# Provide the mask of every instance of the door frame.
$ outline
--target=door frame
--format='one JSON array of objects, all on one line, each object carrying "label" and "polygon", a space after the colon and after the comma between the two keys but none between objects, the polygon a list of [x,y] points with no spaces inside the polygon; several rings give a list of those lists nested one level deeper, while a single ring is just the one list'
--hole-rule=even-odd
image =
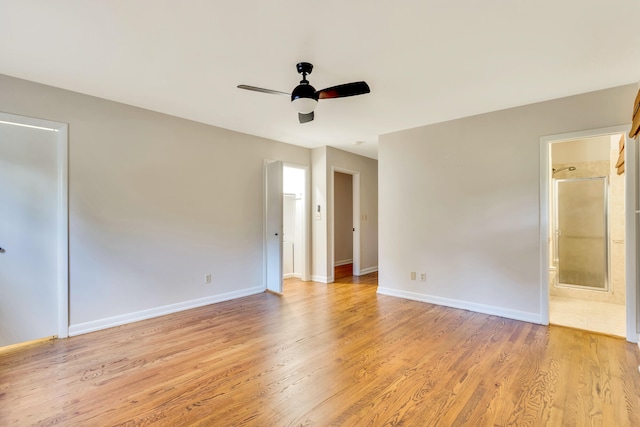
[{"label": "door frame", "polygon": [[68,186],[68,124],[0,112],[0,121],[9,124],[54,132],[56,136],[57,154],[57,185],[58,189],[57,200],[57,276],[56,280],[57,292],[57,338],[65,338],[69,336],[69,231]]},{"label": "door frame", "polygon": [[617,134],[623,134],[625,139],[625,267],[626,293],[625,297],[626,313],[626,340],[633,343],[638,342],[637,319],[637,262],[636,258],[637,248],[636,218],[638,198],[636,189],[637,175],[637,167],[636,140],[628,138],[629,125],[620,125],[610,127],[544,136],[540,138],[540,176],[539,199],[540,213],[539,217],[540,227],[540,316],[541,324],[549,325],[549,271],[550,267],[549,252],[550,218],[549,203],[551,178],[551,143]]},{"label": "door frame", "polygon": [[360,276],[361,272],[361,248],[360,239],[361,233],[360,210],[360,171],[353,170],[332,166],[330,177],[330,192],[331,212],[328,233],[330,241],[329,250],[329,261],[330,270],[329,283],[334,282],[335,278],[335,172],[347,174],[352,176],[352,192],[353,224],[353,276]]}]

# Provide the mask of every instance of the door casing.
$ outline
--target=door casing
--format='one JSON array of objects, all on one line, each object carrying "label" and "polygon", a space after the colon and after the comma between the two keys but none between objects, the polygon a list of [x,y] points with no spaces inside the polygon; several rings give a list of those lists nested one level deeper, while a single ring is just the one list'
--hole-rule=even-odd
[{"label": "door casing", "polygon": [[353,276],[360,276],[361,268],[361,243],[360,198],[360,172],[358,171],[332,166],[330,178],[331,200],[331,205],[332,209],[329,224],[328,234],[330,238],[329,265],[330,269],[329,282],[334,282],[335,278],[335,208],[335,173],[337,172],[352,175],[353,219]]},{"label": "door casing", "polygon": [[540,227],[540,324],[549,325],[549,228],[549,208],[551,165],[551,144],[557,142],[618,134],[623,134],[625,138],[625,238],[626,243],[625,262],[626,300],[626,339],[630,342],[638,342],[637,307],[637,298],[639,294],[637,290],[637,261],[636,257],[638,240],[636,231],[637,227],[638,200],[637,191],[637,141],[627,137],[630,125],[621,125],[610,127],[540,137],[540,176],[539,199],[540,213],[539,217]]}]

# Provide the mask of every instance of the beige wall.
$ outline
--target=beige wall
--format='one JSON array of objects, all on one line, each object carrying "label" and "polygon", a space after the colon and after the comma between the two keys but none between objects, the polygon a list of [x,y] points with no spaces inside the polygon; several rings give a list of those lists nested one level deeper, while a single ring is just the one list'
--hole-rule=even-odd
[{"label": "beige wall", "polygon": [[556,143],[552,145],[552,155],[554,164],[569,164],[575,162],[609,161],[610,155],[610,136],[603,136],[601,137],[596,137]]},{"label": "beige wall", "polygon": [[[362,273],[377,271],[378,267],[378,164],[377,160],[361,156],[331,147],[327,147],[327,167],[330,172],[332,168],[343,169],[358,172],[360,177],[360,223],[353,225],[360,228],[360,268]],[[328,236],[330,249],[334,231],[329,229]],[[334,209],[331,204],[332,198],[330,196],[328,209],[331,213]],[[327,255],[331,259],[331,252]]]},{"label": "beige wall", "polygon": [[[541,306],[539,189],[540,183],[540,140],[542,136],[627,124],[630,120],[630,110],[637,88],[635,84],[479,115],[380,136],[379,158],[380,254],[379,292],[541,323]],[[410,271],[426,272],[427,281],[410,280]]]},{"label": "beige wall", "polygon": [[[258,292],[263,289],[263,159],[281,160],[302,165],[310,165],[310,150],[218,128],[101,99],[0,75],[0,111],[69,123],[69,178],[70,312],[72,330],[85,331],[128,319],[135,319],[194,304]],[[204,285],[204,274],[212,274],[214,284]]]}]

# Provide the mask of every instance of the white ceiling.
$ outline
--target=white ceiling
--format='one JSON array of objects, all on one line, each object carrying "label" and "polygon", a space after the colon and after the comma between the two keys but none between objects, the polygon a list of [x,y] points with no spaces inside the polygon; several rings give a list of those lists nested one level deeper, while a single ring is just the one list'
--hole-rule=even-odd
[{"label": "white ceiling", "polygon": [[[378,135],[394,131],[505,108],[640,81],[640,27],[631,25],[640,14],[639,0],[394,0],[324,0],[241,0],[231,1],[209,0],[0,0],[0,73],[10,75],[259,136],[308,147],[328,145],[376,158]],[[294,65],[302,60],[315,64],[309,80],[317,89],[363,79],[371,86],[372,94],[342,99],[320,100],[313,123],[301,125],[287,97],[237,90],[238,83],[290,92],[300,79]]]}]

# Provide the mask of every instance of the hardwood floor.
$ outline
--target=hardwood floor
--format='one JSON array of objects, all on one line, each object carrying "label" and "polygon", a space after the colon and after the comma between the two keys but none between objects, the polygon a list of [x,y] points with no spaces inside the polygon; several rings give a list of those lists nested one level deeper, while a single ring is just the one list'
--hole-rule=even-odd
[{"label": "hardwood floor", "polygon": [[0,425],[159,426],[201,425],[206,426],[392,426],[640,426],[639,348],[620,339],[559,327],[547,327],[376,294],[377,274],[356,278],[346,275],[329,285],[288,279],[283,297],[265,293],[67,339],[43,342],[0,352]]}]

